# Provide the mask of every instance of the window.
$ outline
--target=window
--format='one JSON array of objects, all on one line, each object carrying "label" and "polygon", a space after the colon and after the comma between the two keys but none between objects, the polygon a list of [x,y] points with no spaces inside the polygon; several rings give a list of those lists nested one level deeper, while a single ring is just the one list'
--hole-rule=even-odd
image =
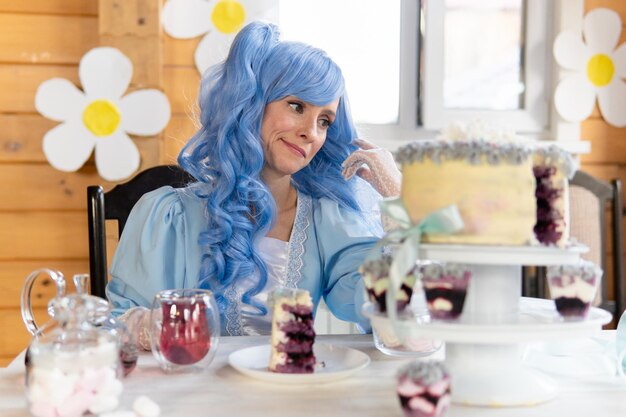
[{"label": "window", "polygon": [[285,39],[300,40],[324,49],[343,68],[354,117],[363,135],[386,147],[395,148],[404,140],[428,137],[451,122],[480,119],[509,127],[519,132],[539,133],[548,129],[551,70],[549,66],[549,9],[553,3],[540,0],[326,0],[279,0],[279,22]]}]

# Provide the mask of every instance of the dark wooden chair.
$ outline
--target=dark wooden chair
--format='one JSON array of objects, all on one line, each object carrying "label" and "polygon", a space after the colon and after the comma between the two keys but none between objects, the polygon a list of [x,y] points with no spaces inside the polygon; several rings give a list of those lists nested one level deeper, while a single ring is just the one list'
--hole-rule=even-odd
[{"label": "dark wooden chair", "polygon": [[143,194],[163,186],[169,185],[179,189],[196,180],[179,166],[173,165],[162,165],[149,168],[141,172],[126,183],[116,185],[113,189],[105,193],[102,187],[97,185],[87,187],[90,279],[90,294],[105,298],[105,290],[108,280],[108,275],[105,220],[114,219],[118,221],[118,236],[121,236],[128,217],[133,207]]},{"label": "dark wooden chair", "polygon": [[[570,234],[579,242],[589,247],[589,252],[581,256],[585,259],[594,262],[602,268],[604,273],[596,304],[613,314],[616,323],[625,307],[626,297],[624,290],[624,259],[622,186],[620,179],[615,179],[608,183],[579,170],[570,182]],[[522,295],[543,298],[547,298],[546,273],[546,267],[524,268]],[[609,206],[611,237],[611,251],[607,247],[607,224],[606,213]],[[612,290],[613,296],[609,296]]]}]

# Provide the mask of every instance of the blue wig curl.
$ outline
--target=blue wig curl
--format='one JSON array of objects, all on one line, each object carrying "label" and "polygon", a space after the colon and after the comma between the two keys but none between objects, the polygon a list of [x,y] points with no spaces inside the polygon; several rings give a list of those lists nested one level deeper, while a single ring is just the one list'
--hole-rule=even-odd
[{"label": "blue wig curl", "polygon": [[257,308],[260,315],[266,314],[266,308],[252,299],[267,284],[267,269],[253,247],[254,238],[265,235],[270,229],[276,216],[276,205],[270,192],[261,179],[264,158],[261,141],[261,122],[266,104],[291,95],[318,106],[325,105],[339,98],[339,104],[334,122],[329,127],[324,145],[306,168],[292,176],[293,185],[301,192],[316,198],[326,197],[351,210],[359,210],[352,183],[345,181],[341,175],[341,163],[356,147],[352,142],[357,136],[350,114],[341,70],[323,51],[301,43],[279,41],[279,29],[273,24],[253,22],[243,28],[236,37],[225,61],[209,69],[203,76],[199,97],[201,127],[183,149],[178,159],[180,165],[199,181],[195,192],[207,202],[208,228],[200,234],[199,243],[204,249],[201,284],[207,286],[215,293],[223,313],[225,306],[225,292],[240,277],[250,277],[258,270],[260,278],[257,284],[242,295],[242,301]]}]

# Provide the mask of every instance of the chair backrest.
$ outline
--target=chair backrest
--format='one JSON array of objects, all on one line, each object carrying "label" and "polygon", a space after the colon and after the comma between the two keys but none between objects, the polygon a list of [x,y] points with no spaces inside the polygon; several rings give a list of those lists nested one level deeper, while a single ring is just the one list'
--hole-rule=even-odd
[{"label": "chair backrest", "polygon": [[175,188],[183,187],[196,180],[179,166],[173,165],[162,165],[149,168],[141,172],[126,183],[116,185],[113,189],[105,193],[100,185],[87,187],[90,278],[90,290],[91,294],[105,298],[105,289],[108,279],[105,221],[113,219],[118,221],[118,235],[121,236],[128,217],[133,207],[143,194],[156,189],[162,186],[169,185]]},{"label": "chair backrest", "polygon": [[[625,306],[624,281],[624,270],[623,213],[621,181],[617,178],[608,183],[598,179],[583,171],[578,170],[570,183],[570,196],[569,200],[570,212],[570,235],[579,242],[589,247],[589,252],[585,253],[581,257],[600,266],[604,272],[601,288],[596,299],[595,304],[612,313],[615,320],[619,318]],[[539,266],[536,273],[536,281],[533,286],[525,284],[523,295],[538,297],[545,297],[545,268]],[[610,205],[611,251],[607,250],[607,227],[606,214],[608,205]],[[609,262],[610,254],[612,254],[612,262]],[[613,297],[609,296],[612,289]]]},{"label": "chair backrest", "polygon": [[[624,307],[624,269],[622,203],[621,181],[617,179],[612,180],[610,184],[600,180],[582,171],[578,171],[570,183],[570,223],[571,235],[590,248],[589,252],[582,255],[583,258],[600,265],[604,272],[601,289],[598,294],[597,304],[613,314],[615,318],[619,318]],[[607,224],[606,220],[607,204],[610,204],[611,252],[607,248]],[[612,256],[612,262],[609,262],[609,252]],[[613,297],[609,296],[612,288]]]}]

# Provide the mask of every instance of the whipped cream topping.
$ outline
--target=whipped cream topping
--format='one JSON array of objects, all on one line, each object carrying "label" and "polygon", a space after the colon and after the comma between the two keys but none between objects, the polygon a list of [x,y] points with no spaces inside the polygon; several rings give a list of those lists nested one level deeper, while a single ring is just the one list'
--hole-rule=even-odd
[{"label": "whipped cream topping", "polygon": [[440,361],[425,361],[415,360],[401,367],[398,373],[398,378],[402,378],[405,377],[425,385],[431,385],[449,377],[449,373],[444,363]]},{"label": "whipped cream topping", "polygon": [[574,174],[578,170],[579,166],[578,162],[573,158],[571,154],[562,148],[556,145],[550,145],[546,146],[539,146],[535,151],[536,158],[535,159],[537,164],[547,166],[557,166],[569,179],[573,178]]},{"label": "whipped cream topping", "polygon": [[600,279],[603,273],[602,269],[592,262],[583,260],[578,263],[553,266],[549,266],[547,269],[547,276],[549,281],[554,285],[561,286],[570,285],[572,278],[576,277],[593,285]]},{"label": "whipped cream topping", "polygon": [[438,164],[447,161],[463,160],[472,165],[478,165],[486,162],[491,165],[508,164],[518,165],[524,163],[532,153],[532,147],[526,144],[509,142],[492,142],[482,139],[474,139],[465,141],[437,140],[417,140],[399,148],[395,155],[396,161],[401,164],[406,164],[416,162],[421,162],[428,159]]},{"label": "whipped cream topping", "polygon": [[[467,286],[471,277],[471,272],[466,265],[452,263],[428,262],[419,265],[419,271],[422,280],[440,280],[451,283],[451,287],[463,286]],[[440,282],[438,286],[442,286]]]}]

